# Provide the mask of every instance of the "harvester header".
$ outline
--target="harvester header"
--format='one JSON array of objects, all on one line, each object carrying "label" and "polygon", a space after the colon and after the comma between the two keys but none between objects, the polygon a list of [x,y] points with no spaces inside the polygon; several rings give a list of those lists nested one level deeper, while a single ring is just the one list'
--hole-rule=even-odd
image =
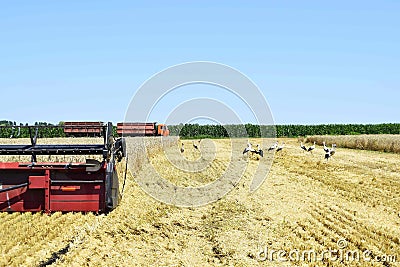
[{"label": "harvester header", "polygon": [[[103,139],[103,144],[37,144],[38,132],[38,127],[32,126],[20,126],[29,128],[30,138],[30,144],[22,145],[8,145],[0,144],[0,155],[11,156],[28,155],[32,159],[28,162],[0,162],[0,211],[43,211],[48,212],[59,211],[106,212],[112,210],[118,205],[120,197],[119,192],[119,183],[115,165],[126,156],[126,147],[124,138],[114,139],[113,134],[113,123],[101,124]],[[102,161],[87,159],[83,162],[78,163],[66,162],[37,162],[37,155],[102,155]]]}]

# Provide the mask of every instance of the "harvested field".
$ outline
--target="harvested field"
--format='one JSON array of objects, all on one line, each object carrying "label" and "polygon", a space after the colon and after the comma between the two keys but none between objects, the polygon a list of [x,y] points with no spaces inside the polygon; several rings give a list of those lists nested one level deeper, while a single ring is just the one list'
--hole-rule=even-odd
[{"label": "harvested field", "polygon": [[[400,165],[400,155],[396,154],[343,148],[339,145],[335,156],[328,163],[323,160],[324,151],[318,146],[313,154],[303,153],[296,139],[285,139],[286,147],[282,152],[276,154],[271,171],[263,185],[254,193],[249,192],[250,182],[257,167],[263,160],[248,159],[242,155],[232,155],[231,142],[227,140],[210,140],[198,151],[191,148],[192,141],[184,141],[186,149],[183,155],[179,152],[180,144],[175,138],[166,145],[164,153],[157,141],[149,141],[149,157],[141,150],[135,150],[129,160],[134,164],[133,157],[140,157],[140,164],[132,165],[133,173],[129,175],[121,205],[107,216],[75,213],[45,215],[41,214],[1,213],[0,266],[34,266],[45,262],[57,266],[263,266],[397,266],[389,256],[400,257]],[[243,176],[235,188],[219,201],[197,208],[180,208],[158,202],[143,191],[135,180],[145,178],[150,180],[155,173],[147,170],[153,168],[174,184],[186,186],[199,186],[212,182],[226,170],[230,161],[247,164]],[[265,259],[260,249],[299,251],[315,250],[316,253],[331,249],[337,249],[339,240],[347,246],[343,249],[360,252],[371,251],[370,258],[375,261],[380,256],[388,256],[386,262],[367,262],[362,258],[354,261],[338,260],[297,260],[284,263]],[[238,138],[233,144],[243,149],[248,140]],[[124,164],[119,169],[122,176]],[[134,143],[128,141],[128,147]],[[262,140],[251,140],[256,143]],[[199,173],[192,172],[200,169]]]}]

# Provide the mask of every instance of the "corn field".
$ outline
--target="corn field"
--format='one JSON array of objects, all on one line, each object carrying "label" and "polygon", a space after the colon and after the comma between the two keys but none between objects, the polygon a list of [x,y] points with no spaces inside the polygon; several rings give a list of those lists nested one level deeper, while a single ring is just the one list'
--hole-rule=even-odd
[{"label": "corn field", "polygon": [[266,138],[275,136],[280,137],[294,137],[314,135],[349,135],[372,134],[400,134],[400,124],[337,124],[315,125],[280,125],[272,126],[247,124],[243,125],[209,125],[187,124],[183,124],[170,126],[169,127],[171,134],[185,138],[197,138],[201,137],[216,138],[237,137]]}]

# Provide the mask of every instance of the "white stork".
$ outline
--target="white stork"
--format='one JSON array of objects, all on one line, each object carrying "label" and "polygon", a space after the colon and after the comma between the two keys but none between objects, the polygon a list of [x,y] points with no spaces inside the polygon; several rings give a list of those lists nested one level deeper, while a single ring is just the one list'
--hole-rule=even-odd
[{"label": "white stork", "polygon": [[277,140],[274,145],[273,145],[267,150],[270,151],[275,150],[278,146],[279,142]]},{"label": "white stork", "polygon": [[248,142],[247,145],[248,146],[244,149],[243,154],[253,151],[252,146],[252,144]]},{"label": "white stork", "polygon": [[260,145],[258,143],[257,146],[257,150],[256,150],[252,148],[252,144],[250,143],[248,143],[246,148],[244,149],[243,154],[250,152],[250,153],[255,154],[253,153],[260,155],[262,158],[263,156],[263,150],[260,149]]},{"label": "white stork", "polygon": [[276,152],[282,151],[285,146],[285,142],[283,142],[281,146],[280,144],[277,148]]},{"label": "white stork", "polygon": [[308,148],[307,150],[306,146],[303,145],[303,142],[301,142],[300,147],[303,151],[304,154],[304,151],[308,151]]},{"label": "white stork", "polygon": [[326,147],[326,144],[324,140],[323,144],[323,148],[325,152],[325,153],[329,153],[329,148]]},{"label": "white stork", "polygon": [[184,143],[181,144],[180,152],[183,153],[184,153]]},{"label": "white stork", "polygon": [[194,141],[193,142],[193,146],[195,150],[198,150],[198,146],[196,145]]},{"label": "white stork", "polygon": [[261,156],[262,158],[263,156],[263,150],[259,148],[261,147],[259,146],[261,145],[257,144],[257,150],[256,150],[253,152]]},{"label": "white stork", "polygon": [[326,153],[325,154],[325,158],[328,162],[329,158],[330,158],[335,154],[336,148],[336,144],[332,144],[332,148],[330,150],[328,147],[326,151],[324,147],[324,149]]},{"label": "white stork", "polygon": [[332,149],[331,147],[330,152],[330,153],[332,157],[335,153],[336,149],[336,144],[332,144]]},{"label": "white stork", "polygon": [[308,152],[311,152],[312,154],[312,152],[316,147],[316,143],[315,140],[313,145],[314,146],[312,146],[308,148]]}]

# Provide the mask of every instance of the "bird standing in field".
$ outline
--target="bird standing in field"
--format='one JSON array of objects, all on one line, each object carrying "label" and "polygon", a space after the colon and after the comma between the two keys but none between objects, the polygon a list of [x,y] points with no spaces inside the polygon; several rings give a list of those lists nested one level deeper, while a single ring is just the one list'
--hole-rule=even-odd
[{"label": "bird standing in field", "polygon": [[[325,158],[328,162],[329,158],[330,158],[335,154],[336,150],[336,144],[332,144],[332,148],[330,149],[325,146],[324,149],[326,153],[325,154]],[[326,151],[325,149],[326,147]]]},{"label": "bird standing in field", "polygon": [[277,145],[279,144],[277,140],[274,145],[273,145],[267,150],[270,151],[274,150],[279,146]]},{"label": "bird standing in field", "polygon": [[303,142],[301,142],[300,147],[303,151],[303,154],[305,150],[307,153],[308,149],[307,150],[306,146],[303,145]]},{"label": "bird standing in field", "polygon": [[252,156],[253,155],[256,154],[262,156],[260,157],[264,157],[264,152],[260,147],[260,145],[257,145],[257,150],[253,148],[251,143],[247,143],[247,147],[243,150],[243,155],[247,153],[249,155],[248,153],[250,152]]},{"label": "bird standing in field", "polygon": [[262,158],[263,156],[263,150],[261,149],[259,144],[257,144],[257,148],[256,150],[252,148],[252,144],[250,143],[248,143],[246,148],[244,149],[243,154],[250,153],[252,154],[250,155],[252,155],[256,154],[261,156]]},{"label": "bird standing in field", "polygon": [[261,145],[257,144],[257,150],[256,150],[253,152],[261,156],[262,158],[263,156],[263,150],[259,148],[261,147],[259,146]]},{"label": "bird standing in field", "polygon": [[193,146],[195,150],[198,150],[198,146],[196,145],[194,141],[193,142]]},{"label": "bird standing in field", "polygon": [[312,153],[312,152],[316,147],[316,143],[315,140],[313,146],[309,147],[307,151]]},{"label": "bird standing in field", "polygon": [[330,149],[329,151],[329,148],[326,147],[326,144],[324,140],[323,144],[323,148],[325,152],[325,153],[329,153]]},{"label": "bird standing in field", "polygon": [[336,150],[336,144],[332,144],[332,148],[330,150],[331,157],[335,154]]},{"label": "bird standing in field", "polygon": [[244,149],[243,154],[253,151],[252,146],[252,144],[248,142],[247,145],[248,146]]},{"label": "bird standing in field", "polygon": [[180,152],[183,153],[184,153],[184,143],[181,144]]},{"label": "bird standing in field", "polygon": [[281,146],[280,144],[277,148],[276,152],[282,151],[283,150],[285,146],[285,142],[283,142]]}]

